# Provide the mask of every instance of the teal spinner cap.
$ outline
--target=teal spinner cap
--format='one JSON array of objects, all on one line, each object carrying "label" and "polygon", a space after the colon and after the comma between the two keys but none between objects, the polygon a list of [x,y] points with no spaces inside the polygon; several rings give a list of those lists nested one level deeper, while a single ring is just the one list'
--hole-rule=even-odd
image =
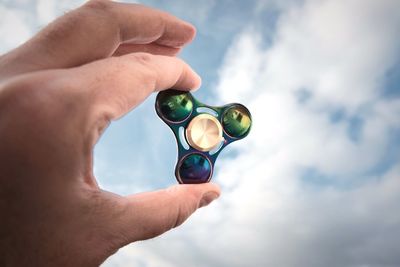
[{"label": "teal spinner cap", "polygon": [[171,129],[176,139],[178,148],[178,160],[175,169],[175,175],[179,183],[192,184],[209,182],[213,174],[214,166],[216,160],[220,152],[229,144],[235,141],[242,139],[248,135],[250,131],[252,123],[251,115],[248,109],[242,104],[234,103],[218,107],[206,105],[194,98],[192,94],[188,92],[171,89],[159,92],[155,104],[155,108],[158,115]]}]

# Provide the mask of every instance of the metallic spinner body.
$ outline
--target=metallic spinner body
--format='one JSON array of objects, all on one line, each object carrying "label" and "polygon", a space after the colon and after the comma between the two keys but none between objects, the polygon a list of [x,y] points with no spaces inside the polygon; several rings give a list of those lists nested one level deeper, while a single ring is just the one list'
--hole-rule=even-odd
[{"label": "metallic spinner body", "polygon": [[158,115],[172,130],[176,138],[178,149],[178,160],[175,169],[175,175],[179,183],[192,184],[209,182],[212,176],[215,162],[219,154],[228,144],[246,137],[250,131],[252,122],[251,115],[248,109],[243,105],[236,103],[229,104],[219,107],[210,106],[202,103],[193,97],[192,93],[171,89],[158,93],[156,100],[155,108]]}]

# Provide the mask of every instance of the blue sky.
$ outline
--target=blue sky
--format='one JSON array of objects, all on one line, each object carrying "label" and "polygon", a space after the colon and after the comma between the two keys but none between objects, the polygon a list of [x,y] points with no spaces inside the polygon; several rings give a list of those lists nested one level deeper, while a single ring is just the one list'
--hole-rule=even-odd
[{"label": "blue sky", "polygon": [[[400,266],[400,91],[400,2],[396,0],[351,0],[347,1],[325,0],[284,1],[270,0],[238,1],[154,1],[141,3],[165,10],[193,23],[198,29],[197,38],[180,55],[203,77],[203,87],[194,94],[204,102],[217,105],[238,101],[249,107],[255,120],[252,131],[245,140],[230,145],[219,155],[213,180],[222,186],[222,197],[210,206],[199,211],[181,227],[155,239],[127,246],[110,258],[103,266],[200,266],[246,266],[311,267],[315,266],[382,267]],[[175,184],[173,173],[176,159],[176,143],[168,127],[159,120],[154,111],[154,95],[142,105],[110,126],[95,149],[95,174],[105,189],[122,194],[151,190]],[[0,2],[0,51],[4,52],[23,41],[56,16],[78,5],[82,1],[18,0]]]}]

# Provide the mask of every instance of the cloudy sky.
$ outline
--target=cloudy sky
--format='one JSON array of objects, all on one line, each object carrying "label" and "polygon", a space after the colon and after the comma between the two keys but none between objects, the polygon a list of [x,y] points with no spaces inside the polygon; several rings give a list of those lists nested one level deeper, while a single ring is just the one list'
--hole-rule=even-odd
[{"label": "cloudy sky", "polygon": [[[174,266],[217,267],[257,267],[262,266],[285,267],[400,267],[400,0],[289,0],[285,1],[271,0],[234,1],[230,0],[178,1],[148,0],[141,3],[168,11],[194,24],[198,30],[197,39],[180,55],[203,77],[203,86],[195,95],[205,103],[221,105],[231,102],[241,102],[249,108],[254,118],[252,132],[245,140],[230,145],[219,155],[214,181],[222,186],[222,197],[209,207],[200,210],[181,227],[155,239],[130,245],[122,249],[108,260],[103,266],[164,267]],[[95,173],[104,188],[122,194],[158,189],[176,183],[173,173],[176,159],[176,147],[172,132],[155,116],[153,95],[144,104],[109,128],[95,149]],[[22,42],[55,17],[79,5],[83,1],[47,0],[1,0],[0,5],[0,52],[5,52]]]}]

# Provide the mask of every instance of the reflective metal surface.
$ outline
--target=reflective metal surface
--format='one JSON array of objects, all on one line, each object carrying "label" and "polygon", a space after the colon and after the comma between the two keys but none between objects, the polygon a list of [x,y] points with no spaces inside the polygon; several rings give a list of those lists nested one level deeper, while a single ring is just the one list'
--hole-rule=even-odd
[{"label": "reflective metal surface", "polygon": [[183,120],[187,118],[191,113],[193,109],[193,103],[191,98],[189,94],[181,91],[171,90],[160,92],[157,98],[157,107],[162,116],[166,119],[173,122],[178,122]]},{"label": "reflective metal surface", "polygon": [[188,143],[193,147],[203,152],[212,150],[219,145],[223,138],[222,135],[223,130],[220,123],[214,116],[207,114],[200,114],[192,119],[188,126],[186,130],[186,135]]},{"label": "reflective metal surface", "polygon": [[178,178],[184,183],[203,183],[207,182],[210,178],[212,174],[212,169],[210,161],[206,157],[202,155],[197,153],[193,153],[186,156],[181,160],[178,169]]},{"label": "reflective metal surface", "polygon": [[251,125],[251,119],[249,111],[245,107],[241,105],[235,104],[226,110],[223,115],[222,121],[223,127],[226,133],[232,137],[237,138],[241,138],[245,136],[249,132]]}]

